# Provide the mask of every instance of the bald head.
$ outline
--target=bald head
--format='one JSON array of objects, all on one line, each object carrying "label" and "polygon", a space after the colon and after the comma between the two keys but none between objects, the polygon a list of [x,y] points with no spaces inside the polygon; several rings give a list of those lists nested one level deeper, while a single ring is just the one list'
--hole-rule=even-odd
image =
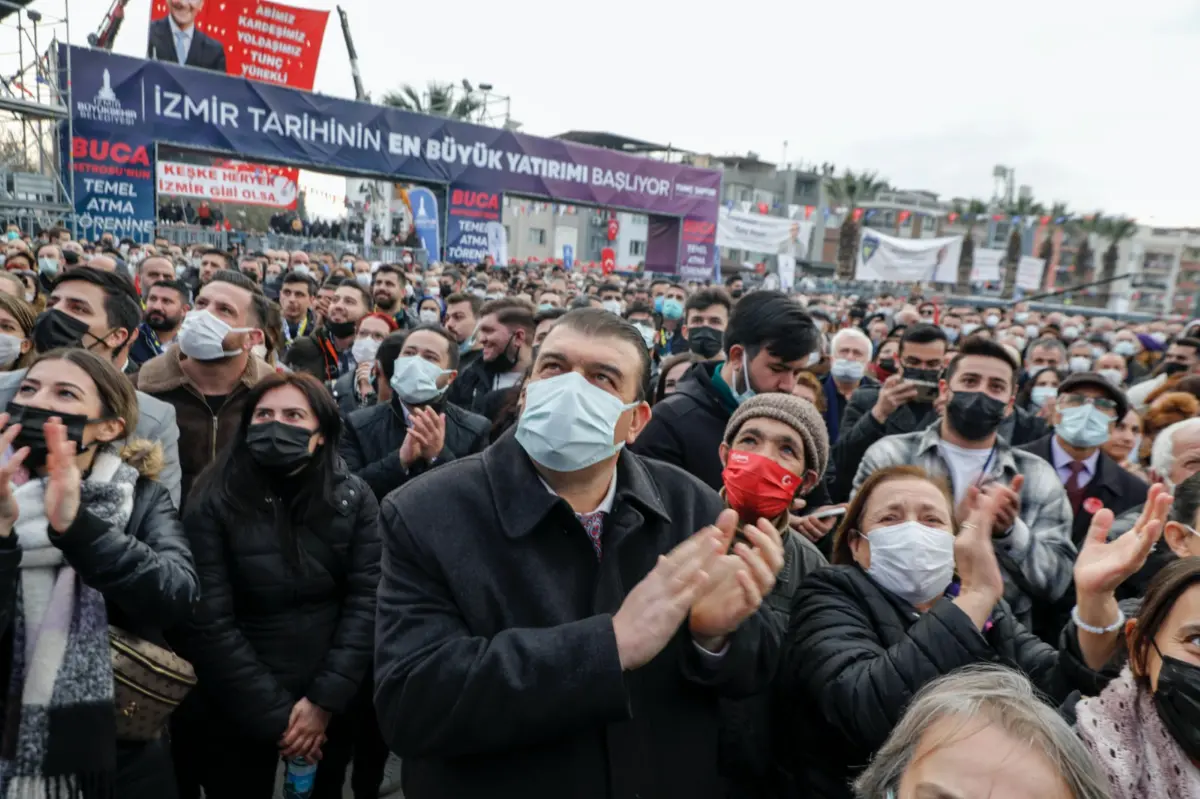
[{"label": "bald head", "polygon": [[117,268],[116,262],[112,257],[105,255],[99,255],[92,258],[87,265],[93,268],[108,272],[115,272]]}]

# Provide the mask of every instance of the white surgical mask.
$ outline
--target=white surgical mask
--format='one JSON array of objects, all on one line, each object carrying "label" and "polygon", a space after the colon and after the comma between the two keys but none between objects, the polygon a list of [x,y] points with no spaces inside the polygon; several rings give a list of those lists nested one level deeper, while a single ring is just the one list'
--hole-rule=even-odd
[{"label": "white surgical mask", "polygon": [[644,324],[634,324],[635,328],[639,331],[647,348],[654,346],[657,336],[656,331],[652,326]]},{"label": "white surgical mask", "polygon": [[1018,312],[1014,314],[1014,321],[1020,324],[1024,324],[1027,320],[1030,315],[1026,312]]},{"label": "white surgical mask", "polygon": [[1047,402],[1053,401],[1057,396],[1057,387],[1051,386],[1035,386],[1031,391],[1031,400],[1036,406],[1040,408],[1045,406]]},{"label": "white surgical mask", "polygon": [[637,406],[637,402],[625,404],[617,397],[592,384],[580,374],[574,371],[529,383],[525,391],[525,407],[517,426],[516,438],[531,459],[545,468],[559,472],[575,472],[593,465],[614,455],[624,446],[624,442],[614,443],[616,425],[624,412]]},{"label": "white surgical mask", "polygon": [[1098,359],[1107,352],[1103,347],[1097,345],[1092,347],[1092,354],[1094,359]]},{"label": "white surgical mask", "polygon": [[1000,316],[993,314],[986,316],[985,322],[988,327],[994,327],[999,324],[1000,320]]},{"label": "white surgical mask", "polygon": [[437,380],[448,371],[440,369],[438,365],[418,356],[400,356],[394,363],[393,375],[389,384],[401,401],[407,405],[422,405],[437,399],[443,394],[444,389],[438,387]]},{"label": "white surgical mask", "polygon": [[966,323],[962,325],[962,336],[969,336],[974,332],[979,329],[980,325],[973,323]]},{"label": "white surgical mask", "polygon": [[311,273],[310,269],[307,265],[303,264],[297,264],[292,268],[292,272],[300,275],[307,276]]},{"label": "white surgical mask", "polygon": [[1013,343],[1015,347],[1019,352],[1023,352],[1028,341],[1022,337],[1018,336],[1013,338]]},{"label": "white surgical mask", "polygon": [[1101,369],[1098,373],[1116,387],[1121,387],[1123,380],[1122,372],[1116,369]]},{"label": "white surgical mask", "polygon": [[57,259],[53,257],[43,257],[38,259],[40,273],[50,276],[56,275],[59,269],[59,263]]},{"label": "white surgical mask", "polygon": [[352,346],[351,351],[356,363],[360,364],[373,361],[381,343],[369,337],[357,338]]},{"label": "white surgical mask", "polygon": [[193,310],[186,314],[178,334],[180,350],[186,357],[200,361],[215,361],[238,355],[242,350],[224,351],[223,346],[224,339],[231,333],[249,332],[252,328],[235,329],[206,310]]},{"label": "white surgical mask", "polygon": [[1069,359],[1069,368],[1071,372],[1085,372],[1090,370],[1092,363],[1091,359],[1084,356],[1074,356]]},{"label": "white surgical mask", "polygon": [[621,302],[617,300],[613,300],[605,300],[602,304],[604,309],[616,315],[620,315],[622,312]]},{"label": "white surgical mask", "polygon": [[356,273],[355,278],[358,285],[365,289],[369,289],[372,283],[372,277],[370,273]]},{"label": "white surgical mask", "polygon": [[17,360],[21,353],[21,348],[25,339],[5,334],[0,334],[0,366],[9,366]]},{"label": "white surgical mask", "polygon": [[849,382],[859,380],[863,377],[865,370],[865,365],[857,361],[846,359],[835,359],[831,368],[831,373],[835,379]]},{"label": "white surgical mask", "polygon": [[1039,334],[1039,329],[1037,325],[1030,324],[1025,327],[1026,333],[1030,338],[1035,337]]},{"label": "white surgical mask", "polygon": [[438,312],[432,309],[422,309],[419,313],[419,318],[422,323],[427,324],[432,324],[440,322],[440,316]]},{"label": "white surgical mask", "polygon": [[263,344],[255,344],[251,350],[252,354],[257,356],[266,361],[267,355],[267,347]]},{"label": "white surgical mask", "polygon": [[1132,357],[1136,352],[1136,346],[1133,341],[1127,340],[1123,340],[1116,342],[1112,351],[1125,357]]},{"label": "white surgical mask", "polygon": [[1067,339],[1074,339],[1078,337],[1080,332],[1079,328],[1075,326],[1069,326],[1062,329],[1063,336]]},{"label": "white surgical mask", "polygon": [[876,529],[864,537],[870,552],[870,567],[866,570],[868,575],[883,588],[914,606],[930,601],[942,595],[952,580],[954,571],[954,537],[950,532],[926,526],[914,520]]}]

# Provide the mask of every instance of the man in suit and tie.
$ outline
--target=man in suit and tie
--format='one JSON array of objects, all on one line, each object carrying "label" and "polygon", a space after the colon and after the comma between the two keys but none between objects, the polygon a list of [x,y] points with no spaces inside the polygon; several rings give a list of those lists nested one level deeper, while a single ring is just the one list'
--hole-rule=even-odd
[{"label": "man in suit and tie", "polygon": [[196,19],[203,7],[205,0],[168,0],[168,16],[151,24],[149,29],[148,58],[221,72],[226,72],[225,52],[221,43],[198,30],[195,24]]}]

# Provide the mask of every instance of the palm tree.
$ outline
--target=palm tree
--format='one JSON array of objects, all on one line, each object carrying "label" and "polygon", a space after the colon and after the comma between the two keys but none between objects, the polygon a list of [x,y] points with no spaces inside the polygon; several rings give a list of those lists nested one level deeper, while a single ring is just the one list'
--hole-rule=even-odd
[{"label": "palm tree", "polygon": [[472,120],[483,106],[483,100],[471,92],[460,93],[455,84],[430,81],[423,93],[410,84],[403,85],[399,91],[387,92],[381,100],[384,105],[414,112],[460,120]]},{"label": "palm tree", "polygon": [[1088,283],[1093,279],[1093,268],[1092,263],[1094,254],[1091,248],[1091,235],[1096,234],[1101,234],[1104,223],[1103,211],[1097,210],[1093,215],[1087,216],[1073,224],[1073,234],[1080,237],[1080,243],[1076,251],[1074,262],[1076,283]]},{"label": "palm tree", "polygon": [[975,243],[973,236],[975,224],[986,215],[988,210],[986,202],[976,199],[971,199],[965,205],[960,202],[955,204],[954,210],[957,215],[967,226],[961,250],[954,291],[957,295],[965,296],[970,293],[970,276],[973,269],[973,254]]},{"label": "palm tree", "polygon": [[[1138,230],[1136,220],[1120,216],[1103,219],[1100,230],[1103,236],[1109,239],[1109,245],[1102,257],[1102,266],[1101,279],[1109,280],[1115,276],[1119,257],[1119,245],[1122,240],[1132,237]],[[1102,306],[1107,307],[1109,297],[1111,293],[1112,283],[1107,283],[1100,287],[1103,300]]]},{"label": "palm tree", "polygon": [[1042,216],[1045,208],[1030,197],[1019,197],[1017,202],[1011,205],[1007,210],[1013,218],[1007,243],[1002,291],[1002,297],[1011,297],[1014,289],[1019,262],[1022,252],[1023,238],[1022,227],[1026,218],[1033,216]]},{"label": "palm tree", "polygon": [[1069,214],[1066,204],[1055,202],[1050,209],[1049,214],[1051,221],[1049,228],[1039,247],[1038,257],[1044,260],[1047,269],[1051,268],[1055,252],[1054,237],[1061,225],[1058,220],[1066,218]]},{"label": "palm tree", "polygon": [[879,178],[877,172],[864,172],[856,174],[847,169],[842,176],[832,179],[828,185],[829,194],[834,204],[845,207],[846,211],[840,228],[836,275],[840,280],[853,280],[860,227],[853,214],[861,202],[871,201],[880,190],[888,187],[888,181]]}]

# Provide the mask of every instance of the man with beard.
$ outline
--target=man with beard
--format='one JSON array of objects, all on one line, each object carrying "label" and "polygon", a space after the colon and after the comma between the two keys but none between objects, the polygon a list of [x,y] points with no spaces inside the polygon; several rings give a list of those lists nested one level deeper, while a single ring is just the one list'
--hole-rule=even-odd
[{"label": "man with beard", "polygon": [[150,285],[142,324],[138,327],[138,337],[130,350],[129,360],[136,368],[140,368],[142,364],[163,353],[173,343],[185,315],[190,307],[190,291],[184,282],[174,280],[156,282]]},{"label": "man with beard", "polygon": [[482,308],[476,338],[481,350],[481,356],[452,383],[446,396],[447,401],[462,408],[493,419],[506,392],[515,388],[519,391],[521,381],[532,362],[532,343],[535,332],[534,316],[530,303],[516,298],[503,298],[487,302]]},{"label": "man with beard", "polygon": [[353,281],[346,281],[337,287],[329,306],[328,317],[324,324],[314,335],[324,355],[326,363],[326,381],[335,381],[338,377],[354,371],[357,364],[352,352],[356,332],[359,321],[373,310],[371,299],[366,290]]},{"label": "man with beard", "polygon": [[406,307],[406,278],[402,272],[394,266],[383,264],[375,272],[371,286],[372,294],[376,310],[391,315],[401,330],[410,329],[416,325],[410,317]]},{"label": "man with beard", "polygon": [[138,389],[175,407],[178,424],[182,473],[182,503],[186,498],[193,481],[237,430],[250,388],[275,371],[250,351],[263,340],[269,305],[261,290],[246,276],[231,270],[220,270],[201,288],[194,307],[185,317],[176,337],[178,344],[145,364],[137,375]]}]

